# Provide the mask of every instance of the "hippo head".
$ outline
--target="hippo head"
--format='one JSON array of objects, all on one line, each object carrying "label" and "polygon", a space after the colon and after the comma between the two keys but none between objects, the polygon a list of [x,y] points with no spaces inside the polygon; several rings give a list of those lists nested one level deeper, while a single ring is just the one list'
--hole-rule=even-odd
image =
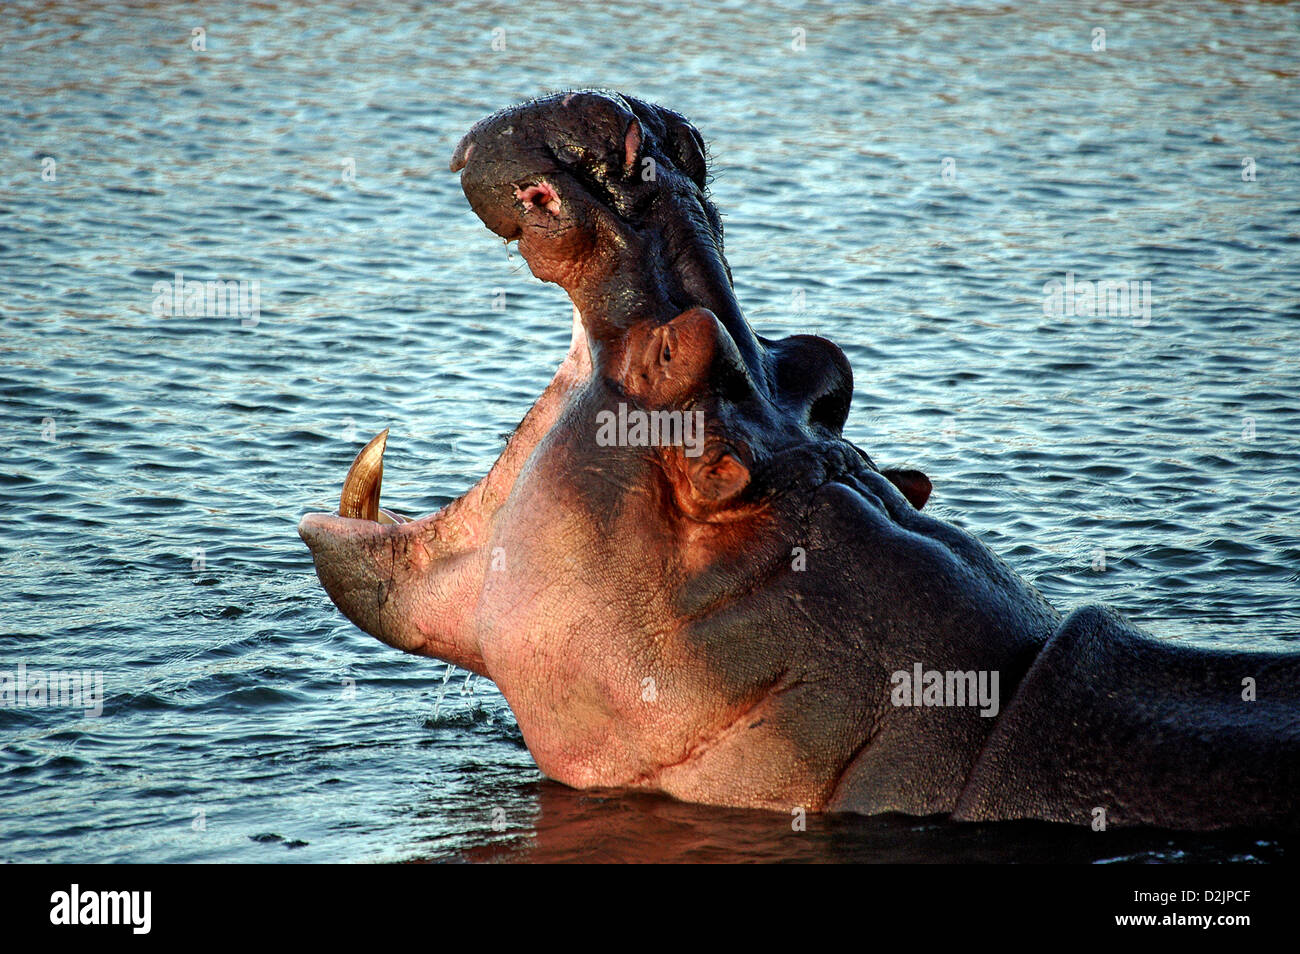
[{"label": "hippo head", "polygon": [[[567,356],[490,471],[474,488],[435,514],[409,521],[378,507],[384,433],[362,451],[346,480],[339,514],[307,514],[299,525],[327,593],[352,622],[391,646],[453,662],[494,680],[512,707],[530,751],[545,774],[574,786],[646,787],[695,801],[781,808],[844,805],[849,778],[854,807],[942,810],[954,799],[989,721],[975,711],[899,710],[889,704],[890,673],[913,667],[1000,668],[1008,692],[1054,619],[1054,612],[971,536],[921,513],[931,483],[917,471],[884,471],[841,434],[852,396],[852,373],[842,350],[819,336],[799,335],[772,342],[754,334],[739,309],[724,254],[721,219],[709,198],[701,135],[679,114],[626,96],[590,91],[550,96],[496,113],[472,127],[451,158],[470,204],[490,230],[517,245],[536,277],[563,286],[574,304],[573,338]],[[931,720],[927,765],[909,763],[917,720]]]}]

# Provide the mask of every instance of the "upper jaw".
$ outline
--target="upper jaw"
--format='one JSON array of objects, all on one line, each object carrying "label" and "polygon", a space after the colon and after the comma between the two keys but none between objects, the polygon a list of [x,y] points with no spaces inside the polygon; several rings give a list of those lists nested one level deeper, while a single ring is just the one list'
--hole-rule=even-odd
[{"label": "upper jaw", "polygon": [[[559,284],[589,320],[589,330],[597,341],[619,335],[633,322],[644,320],[662,323],[696,305],[711,309],[725,325],[748,360],[757,357],[756,341],[739,310],[715,225],[717,218],[700,184],[677,169],[682,157],[670,159],[658,137],[664,130],[645,106],[610,94],[586,92],[554,97],[501,111],[477,123],[457,146],[449,166],[460,173],[462,187],[472,208],[490,230],[508,241],[518,240],[521,253],[538,279]],[[641,176],[642,163],[653,160],[654,177]]]}]

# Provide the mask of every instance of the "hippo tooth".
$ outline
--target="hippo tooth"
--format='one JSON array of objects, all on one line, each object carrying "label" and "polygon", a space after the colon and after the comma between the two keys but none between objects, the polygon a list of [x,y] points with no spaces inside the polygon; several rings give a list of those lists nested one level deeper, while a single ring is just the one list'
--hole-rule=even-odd
[{"label": "hippo tooth", "polygon": [[389,431],[386,427],[358,453],[348,472],[343,485],[338,514],[344,517],[380,522],[379,500],[383,473],[383,457]]}]

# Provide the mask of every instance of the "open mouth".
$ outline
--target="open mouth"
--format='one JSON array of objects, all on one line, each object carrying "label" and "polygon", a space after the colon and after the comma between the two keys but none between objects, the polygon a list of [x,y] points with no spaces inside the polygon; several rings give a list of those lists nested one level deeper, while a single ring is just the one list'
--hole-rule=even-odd
[{"label": "open mouth", "polygon": [[472,613],[484,586],[489,542],[494,534],[497,514],[509,498],[535,449],[554,427],[571,399],[591,378],[592,361],[586,330],[575,308],[572,343],[555,376],[525,416],[486,475],[462,495],[435,512],[412,519],[380,506],[387,428],[361,449],[344,479],[337,513],[315,512],[303,515],[297,531],[312,553],[317,575],[333,602],[357,627],[400,650],[439,658],[481,674],[487,673],[474,641],[465,634],[473,632]]},{"label": "open mouth", "polygon": [[[528,472],[528,461],[592,380],[594,359],[614,393],[625,392],[649,416],[679,413],[692,402],[747,399],[752,377],[766,358],[738,307],[721,252],[719,227],[700,181],[686,179],[660,149],[655,178],[632,177],[628,159],[649,157],[652,145],[625,104],[593,93],[579,122],[564,114],[559,100],[481,121],[460,142],[450,163],[473,210],[494,235],[520,242],[519,251],[537,279],[561,286],[575,305],[570,350],[485,477],[434,514],[409,518],[384,507],[381,498],[387,429],[365,444],[346,473],[336,513],[306,513],[298,533],[311,550],[321,582],[339,608],[361,628],[394,646],[454,660],[462,658],[449,634],[471,625],[461,617],[479,596],[503,509]],[[702,434],[703,455],[664,451],[663,481],[682,512],[700,521],[731,519],[725,509],[749,486],[753,462],[720,436]],[[556,129],[586,136],[585,153],[624,160],[607,173],[612,188],[661,198],[630,226],[554,159]],[[604,149],[611,130],[618,131],[617,150]],[[573,438],[562,430],[556,443]]]},{"label": "open mouth", "polygon": [[[473,487],[440,510],[416,519],[381,506],[384,457],[390,429],[385,428],[358,452],[343,481],[337,513],[308,513],[300,520],[299,533],[313,550],[325,538],[355,535],[372,537],[377,525],[390,533],[428,529],[441,540],[459,546],[472,546],[481,542],[485,521],[504,502],[529,455],[555,423],[571,394],[591,376],[592,360],[586,329],[575,307],[570,348],[551,381],[507,442],[506,446],[486,475]],[[386,529],[401,526],[403,531]]]},{"label": "open mouth", "polygon": [[531,185],[515,187],[515,197],[523,207],[524,211],[544,210],[553,215],[558,215],[561,208],[561,202],[557,191],[551,184],[543,180]]}]

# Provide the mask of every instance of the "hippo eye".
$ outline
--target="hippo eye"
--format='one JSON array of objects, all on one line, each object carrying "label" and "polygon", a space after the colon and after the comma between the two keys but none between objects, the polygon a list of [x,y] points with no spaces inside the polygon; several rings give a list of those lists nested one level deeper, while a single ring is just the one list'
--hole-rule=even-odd
[{"label": "hippo eye", "polygon": [[579,145],[566,141],[562,141],[553,148],[552,154],[556,161],[562,164],[578,164],[586,158],[586,151]]},{"label": "hippo eye", "polygon": [[603,189],[611,174],[612,160],[607,157],[592,154],[589,150],[577,144],[565,142],[551,149],[552,158],[562,167],[577,178],[588,188],[596,187]]}]

